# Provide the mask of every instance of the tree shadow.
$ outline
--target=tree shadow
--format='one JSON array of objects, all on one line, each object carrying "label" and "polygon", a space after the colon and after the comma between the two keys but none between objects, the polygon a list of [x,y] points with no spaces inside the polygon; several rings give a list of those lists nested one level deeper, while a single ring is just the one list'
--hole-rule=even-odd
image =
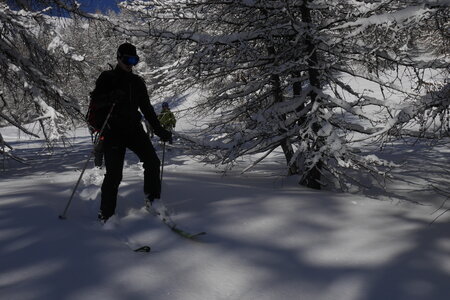
[{"label": "tree shadow", "polygon": [[[57,217],[74,182],[45,183],[45,178],[21,189],[3,190],[0,199],[0,224],[2,232],[0,243],[0,286],[3,294],[28,299],[216,299],[326,299],[353,300],[394,299],[398,300],[447,299],[450,292],[448,283],[450,256],[449,224],[444,217],[430,226],[422,206],[415,205],[404,207],[396,203],[370,201],[361,196],[312,190],[300,187],[284,176],[274,176],[277,168],[272,165],[259,167],[252,173],[241,175],[230,173],[225,176],[213,167],[198,169],[187,156],[189,152],[176,150],[167,156],[164,174],[163,199],[172,212],[176,222],[190,230],[208,231],[200,243],[192,243],[176,236],[167,228],[150,219],[132,218],[142,206],[142,180],[135,156],[128,154],[119,200],[119,213],[124,225],[118,237],[99,230],[92,224],[94,217],[77,193],[67,221],[60,221]],[[25,184],[30,183],[26,176],[47,174],[51,177],[61,176],[81,167],[89,147],[86,143],[67,155],[57,153],[27,170],[11,169],[7,175],[19,185],[23,176]],[[151,237],[150,243],[158,252],[147,255],[132,252],[120,239],[121,233],[130,237],[142,235]],[[385,199],[420,200],[407,192],[377,190],[372,196]],[[447,178],[438,170],[436,183],[445,184]],[[448,161],[430,154],[437,166]],[[428,190],[422,197],[432,197]],[[413,173],[404,171],[406,175],[414,177]],[[173,257],[182,257],[174,262]],[[425,203],[436,203],[427,199]],[[399,152],[399,159],[405,157]]]}]

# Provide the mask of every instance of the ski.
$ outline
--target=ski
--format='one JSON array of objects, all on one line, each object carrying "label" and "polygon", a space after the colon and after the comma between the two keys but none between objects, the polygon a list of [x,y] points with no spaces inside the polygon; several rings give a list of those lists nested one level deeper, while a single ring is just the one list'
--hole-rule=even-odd
[{"label": "ski", "polygon": [[151,247],[147,245],[140,246],[136,248],[128,242],[121,238],[122,237],[117,236],[117,239],[121,242],[125,244],[128,248],[134,252],[140,252],[147,253],[151,252]]},{"label": "ski", "polygon": [[106,229],[103,227],[107,223],[100,222],[101,227],[102,226],[101,230],[108,233],[120,242],[124,244],[128,248],[134,252],[140,252],[147,253],[151,251],[151,247],[147,245],[143,245],[141,246],[137,245],[133,245],[137,243],[130,242],[128,238],[123,234],[115,229],[118,229],[116,228],[110,229]]},{"label": "ski", "polygon": [[147,253],[151,252],[151,247],[147,245],[140,246],[136,248],[124,239],[121,237],[117,235],[120,235],[116,233],[116,238],[121,242],[125,244],[128,248],[134,252],[138,252]]},{"label": "ski", "polygon": [[136,249],[133,249],[134,252],[150,252],[151,250],[151,248],[149,246],[145,245],[146,246],[142,246]]},{"label": "ski", "polygon": [[193,239],[197,238],[197,237],[202,235],[206,235],[206,232],[202,232],[192,233],[187,232],[181,229],[176,227],[177,226],[172,227],[168,226],[172,229],[171,230],[175,232],[181,236],[188,239]]},{"label": "ski", "polygon": [[191,233],[183,229],[179,228],[177,224],[171,219],[169,214],[168,213],[166,208],[160,202],[160,206],[162,206],[162,212],[158,211],[154,207],[146,205],[145,207],[148,212],[152,215],[157,217],[160,221],[167,226],[174,232],[178,234],[178,235],[187,239],[195,240],[198,236],[206,235],[206,232],[202,231],[201,232]]}]

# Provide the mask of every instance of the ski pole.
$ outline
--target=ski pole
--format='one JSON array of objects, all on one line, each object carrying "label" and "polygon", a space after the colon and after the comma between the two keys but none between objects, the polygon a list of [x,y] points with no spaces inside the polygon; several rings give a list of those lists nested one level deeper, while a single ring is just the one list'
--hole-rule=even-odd
[{"label": "ski pole", "polygon": [[162,185],[163,175],[164,166],[165,154],[165,150],[166,142],[163,142],[163,150],[162,154],[161,169],[160,180]]},{"label": "ski pole", "polygon": [[67,217],[66,215],[74,195],[76,191],[88,164],[92,157],[95,150],[95,148],[98,144],[109,119],[114,108],[115,104],[114,102],[101,128],[96,141],[95,142],[94,147],[85,163],[81,173],[73,189],[70,197],[68,201],[62,214],[60,216],[59,214],[59,219],[65,220]]}]

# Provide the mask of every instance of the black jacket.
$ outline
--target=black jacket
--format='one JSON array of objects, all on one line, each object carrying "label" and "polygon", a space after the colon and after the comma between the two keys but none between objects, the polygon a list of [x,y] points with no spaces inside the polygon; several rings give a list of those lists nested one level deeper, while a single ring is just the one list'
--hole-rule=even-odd
[{"label": "black jacket", "polygon": [[90,110],[93,115],[98,128],[100,128],[104,121],[111,107],[112,103],[116,103],[106,127],[109,132],[126,132],[130,130],[134,131],[136,127],[141,126],[141,115],[138,110],[139,109],[153,128],[156,134],[160,136],[162,128],[153,107],[150,102],[145,83],[141,77],[130,72],[123,71],[118,65],[112,70],[102,72],[96,82],[95,88],[91,95],[91,99]]}]

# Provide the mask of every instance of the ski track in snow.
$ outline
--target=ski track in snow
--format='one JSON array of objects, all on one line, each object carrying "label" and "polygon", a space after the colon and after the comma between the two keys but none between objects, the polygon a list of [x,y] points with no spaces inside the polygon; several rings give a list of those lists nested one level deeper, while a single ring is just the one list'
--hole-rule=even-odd
[{"label": "ski track in snow", "polygon": [[[223,176],[217,169],[197,163],[184,149],[167,150],[163,186],[163,200],[172,213],[175,221],[188,230],[208,232],[197,241],[190,241],[177,236],[143,209],[142,167],[132,153],[128,153],[118,199],[117,215],[103,227],[95,221],[104,171],[93,169],[91,163],[86,171],[64,221],[58,219],[78,178],[90,148],[90,139],[85,131],[77,132],[73,149],[66,152],[59,150],[51,154],[38,152],[38,142],[18,140],[14,145],[24,157],[39,156],[38,160],[27,166],[7,160],[0,182],[0,297],[7,300],[55,299],[79,300],[102,299],[183,299],[299,299],[376,300],[380,299],[415,300],[423,299],[444,300],[450,295],[450,221],[450,213],[444,214],[431,225],[432,220],[450,205],[436,188],[448,191],[449,175],[444,167],[450,162],[448,148],[436,146],[434,153],[422,147],[408,157],[401,151],[393,150],[384,154],[398,161],[408,162],[398,173],[402,181],[389,182],[387,191],[373,189],[370,194],[347,194],[328,191],[314,191],[298,186],[295,178],[285,178],[275,162],[281,158],[275,156],[249,173],[240,175],[238,170]],[[153,250],[149,253],[137,253],[130,250],[148,244]],[[9,130],[4,136],[14,136]],[[161,156],[160,146],[155,147]]]}]

